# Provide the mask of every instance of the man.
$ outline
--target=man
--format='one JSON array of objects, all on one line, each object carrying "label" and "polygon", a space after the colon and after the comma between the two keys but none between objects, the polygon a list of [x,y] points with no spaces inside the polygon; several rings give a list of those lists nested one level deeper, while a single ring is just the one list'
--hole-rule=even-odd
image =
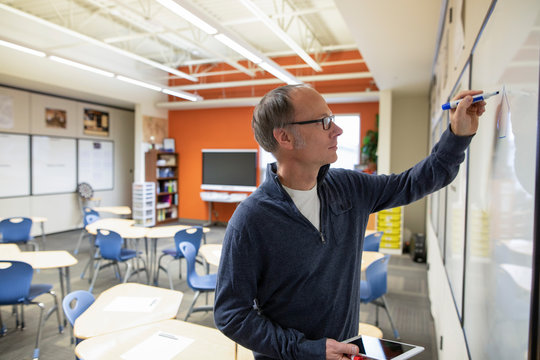
[{"label": "man", "polygon": [[400,175],[370,175],[343,169],[329,169],[329,165],[337,160],[337,138],[343,132],[333,121],[332,113],[322,96],[307,85],[289,85],[270,91],[255,108],[252,125],[257,142],[276,157],[278,163],[268,164],[268,175],[264,183],[236,209],[227,227],[217,282],[214,316],[217,327],[230,338],[253,351],[257,360],[270,359],[348,359],[359,352],[357,346],[338,342],[358,334],[360,269],[364,235],[369,215],[374,212],[410,203],[450,183],[457,173],[465,151],[478,126],[478,118],[484,111],[485,102],[472,104],[472,96],[482,91],[464,91],[455,98],[464,98],[456,109],[451,112],[451,131],[447,130],[429,157]]}]

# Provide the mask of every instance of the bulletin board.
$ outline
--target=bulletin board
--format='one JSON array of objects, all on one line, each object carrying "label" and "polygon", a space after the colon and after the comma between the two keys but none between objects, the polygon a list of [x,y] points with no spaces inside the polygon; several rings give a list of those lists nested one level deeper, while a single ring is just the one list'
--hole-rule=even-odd
[{"label": "bulletin board", "polygon": [[30,194],[30,137],[27,135],[0,133],[0,198],[5,197],[25,196]]},{"label": "bulletin board", "polygon": [[85,182],[91,185],[94,190],[112,190],[114,186],[114,143],[111,141],[78,139],[78,183]]},{"label": "bulletin board", "polygon": [[76,140],[71,138],[66,138],[43,136],[32,136],[32,194],[36,195],[62,193],[75,192],[77,187],[76,146]]}]

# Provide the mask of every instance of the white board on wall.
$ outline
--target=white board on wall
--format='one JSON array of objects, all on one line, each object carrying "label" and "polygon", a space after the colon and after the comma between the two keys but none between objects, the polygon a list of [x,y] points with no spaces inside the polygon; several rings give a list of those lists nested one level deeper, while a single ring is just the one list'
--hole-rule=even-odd
[{"label": "white board on wall", "polygon": [[0,133],[0,197],[4,197],[25,196],[30,194],[30,158],[29,135],[24,135]]},{"label": "white board on wall", "polygon": [[78,183],[84,182],[90,184],[94,190],[112,190],[114,182],[114,150],[112,141],[94,140],[88,140],[78,139]]},{"label": "white board on wall", "polygon": [[75,192],[77,187],[76,156],[76,140],[69,138],[60,138],[44,136],[32,136],[32,194],[34,195]]}]

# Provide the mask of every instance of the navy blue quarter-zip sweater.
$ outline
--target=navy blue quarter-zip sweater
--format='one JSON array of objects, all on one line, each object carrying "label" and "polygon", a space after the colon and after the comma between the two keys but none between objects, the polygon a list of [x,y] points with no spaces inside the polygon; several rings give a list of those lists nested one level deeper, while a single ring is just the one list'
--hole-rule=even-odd
[{"label": "navy blue quarter-zip sweater", "polygon": [[226,231],[218,274],[214,314],[216,326],[226,335],[243,346],[253,350],[257,360],[270,359],[296,359],[325,360],[326,337],[341,341],[356,335],[358,330],[360,300],[359,296],[361,259],[364,235],[369,215],[374,212],[410,203],[449,184],[456,175],[471,137],[459,137],[447,130],[429,156],[414,167],[398,175],[370,175],[343,169],[329,169],[328,165],[321,168],[316,185],[321,205],[320,231],[302,215],[281,185],[276,173],[276,164],[269,164],[266,181],[250,196],[238,206],[229,223]]}]

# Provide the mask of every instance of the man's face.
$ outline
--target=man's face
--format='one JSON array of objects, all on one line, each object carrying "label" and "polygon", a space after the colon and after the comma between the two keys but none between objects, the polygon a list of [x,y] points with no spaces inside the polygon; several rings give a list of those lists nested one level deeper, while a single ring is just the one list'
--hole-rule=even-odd
[{"label": "man's face", "polygon": [[[294,138],[294,144],[296,153],[296,157],[299,161],[309,163],[319,167],[323,165],[335,162],[337,159],[337,137],[343,133],[342,129],[333,122],[328,130],[324,130],[322,123],[320,123],[290,125],[292,134]],[[319,93],[310,88],[304,87],[300,87],[293,92],[291,97],[295,110],[295,117],[294,122],[313,120],[320,119],[327,116],[332,115],[331,111],[324,99]]]}]

